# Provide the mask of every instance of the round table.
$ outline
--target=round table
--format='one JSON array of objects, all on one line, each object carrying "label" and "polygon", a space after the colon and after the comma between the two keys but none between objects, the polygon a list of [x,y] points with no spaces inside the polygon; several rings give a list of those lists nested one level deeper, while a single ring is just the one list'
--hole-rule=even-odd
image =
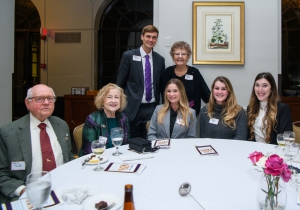
[{"label": "round table", "polygon": [[[258,172],[252,164],[248,157],[251,152],[258,151],[264,153],[271,152],[275,152],[275,145],[254,142],[234,140],[216,139],[196,139],[171,139],[171,147],[168,149],[162,149],[153,154],[154,158],[130,161],[128,162],[137,163],[148,165],[140,175],[109,172],[97,172],[93,171],[94,165],[89,165],[81,166],[84,156],[61,166],[51,172],[54,190],[58,188],[69,188],[84,185],[98,186],[102,193],[112,193],[124,200],[124,186],[127,184],[133,184],[134,199],[136,210],[180,210],[185,209],[192,210],[201,209],[191,196],[181,197],[178,192],[179,185],[185,182],[189,182],[192,187],[191,193],[202,205],[207,210],[251,210],[258,209],[256,198],[258,186],[262,172]],[[291,186],[287,182],[287,210],[300,209],[296,202],[296,192]],[[219,155],[200,155],[194,146],[202,146],[204,145],[212,145]],[[109,161],[101,165],[106,166],[112,162],[122,163],[121,158],[110,155],[115,151],[115,148],[105,150],[104,155],[109,157]],[[69,210],[83,209],[80,205],[68,205],[63,203],[51,208],[54,209]],[[120,151],[124,154],[135,154],[128,150],[128,145],[120,146]],[[299,163],[293,163],[294,166],[299,167]]]}]

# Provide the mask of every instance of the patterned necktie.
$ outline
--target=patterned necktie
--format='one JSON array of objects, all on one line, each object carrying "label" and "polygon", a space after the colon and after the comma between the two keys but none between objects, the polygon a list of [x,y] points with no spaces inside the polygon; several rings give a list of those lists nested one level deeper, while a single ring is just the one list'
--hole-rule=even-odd
[{"label": "patterned necktie", "polygon": [[146,101],[149,103],[151,101],[152,97],[152,89],[151,72],[151,66],[149,60],[149,55],[144,56],[146,57],[145,68],[145,78],[146,94]]},{"label": "patterned necktie", "polygon": [[42,155],[43,165],[43,171],[50,171],[56,168],[56,164],[54,156],[52,149],[50,140],[49,136],[46,131],[46,125],[45,123],[41,123],[37,126],[40,128],[40,142]]}]

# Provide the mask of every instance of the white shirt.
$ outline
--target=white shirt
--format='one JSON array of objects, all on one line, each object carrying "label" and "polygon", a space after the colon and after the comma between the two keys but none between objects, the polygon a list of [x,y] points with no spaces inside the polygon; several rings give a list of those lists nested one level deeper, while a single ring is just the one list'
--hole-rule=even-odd
[{"label": "white shirt", "polygon": [[257,142],[261,142],[265,143],[265,134],[266,130],[262,130],[263,122],[264,121],[262,121],[266,113],[266,110],[267,102],[260,102],[260,111],[258,116],[257,117],[253,126],[254,128],[255,139]]},{"label": "white shirt", "polygon": [[[149,56],[149,60],[151,68],[151,75],[152,91],[152,97],[150,102],[149,103],[151,103],[155,102],[154,90],[153,85],[153,60],[152,51],[148,54]],[[143,49],[141,45],[140,50],[142,61],[143,68],[144,80],[145,78],[145,67],[146,57],[145,57],[147,54]],[[146,86],[144,82],[144,92],[141,103],[148,103],[146,100]]]},{"label": "white shirt", "polygon": [[[37,119],[30,113],[30,126],[31,142],[32,160],[32,164],[31,173],[38,171],[42,171],[43,166],[42,165],[42,156],[40,142],[40,129],[38,126],[41,122]],[[47,124],[46,129],[50,139],[51,145],[53,151],[56,164],[56,168],[64,163],[63,159],[62,150],[55,133],[49,120],[47,118],[43,123]],[[26,187],[23,185],[19,186],[14,192],[15,195],[18,196],[20,195],[20,192]]]}]

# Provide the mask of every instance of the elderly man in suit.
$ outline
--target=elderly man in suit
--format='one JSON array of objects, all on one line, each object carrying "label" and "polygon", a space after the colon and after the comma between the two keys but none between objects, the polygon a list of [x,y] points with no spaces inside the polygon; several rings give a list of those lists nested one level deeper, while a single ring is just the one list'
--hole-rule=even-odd
[{"label": "elderly man in suit", "polygon": [[56,98],[53,89],[43,84],[39,84],[29,89],[25,101],[26,106],[30,113],[23,117],[0,128],[0,203],[16,199],[23,194],[26,189],[25,185],[26,177],[29,173],[45,170],[50,171],[62,164],[74,159],[71,149],[70,135],[68,126],[66,122],[57,117],[51,116],[54,110],[54,103]]},{"label": "elderly man in suit", "polygon": [[155,108],[160,102],[159,84],[161,75],[165,68],[165,59],[160,55],[152,50],[157,41],[159,31],[154,25],[148,25],[143,28],[141,36],[142,44],[140,48],[135,49],[124,52],[122,58],[119,69],[116,84],[123,88],[127,97],[128,104],[125,110],[130,122],[130,134],[131,138],[138,137],[146,138],[147,133],[146,128],[146,123],[150,120]]}]

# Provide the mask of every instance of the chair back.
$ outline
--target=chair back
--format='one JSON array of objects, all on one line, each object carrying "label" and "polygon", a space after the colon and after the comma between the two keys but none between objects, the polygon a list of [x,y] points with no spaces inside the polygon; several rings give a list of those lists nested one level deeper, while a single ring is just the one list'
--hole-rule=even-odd
[{"label": "chair back", "polygon": [[146,124],[146,131],[148,132],[150,124],[150,122],[149,120]]},{"label": "chair back", "polygon": [[78,153],[81,148],[82,144],[82,132],[84,124],[84,123],[74,128],[73,133],[74,141],[75,139],[76,146],[78,150]]},{"label": "chair back", "polygon": [[293,125],[293,131],[295,134],[295,142],[299,143],[300,145],[300,121],[297,121],[292,123]]}]

